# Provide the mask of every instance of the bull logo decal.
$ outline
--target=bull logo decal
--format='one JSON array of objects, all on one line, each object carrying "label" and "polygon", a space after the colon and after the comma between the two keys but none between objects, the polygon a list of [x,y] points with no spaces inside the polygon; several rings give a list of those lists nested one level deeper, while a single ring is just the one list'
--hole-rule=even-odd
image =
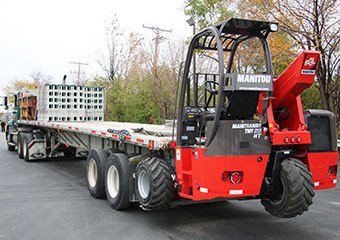
[{"label": "bull logo decal", "polygon": [[315,61],[314,57],[311,57],[307,60],[305,60],[304,65],[305,66],[310,66],[310,67],[315,65],[316,62]]}]

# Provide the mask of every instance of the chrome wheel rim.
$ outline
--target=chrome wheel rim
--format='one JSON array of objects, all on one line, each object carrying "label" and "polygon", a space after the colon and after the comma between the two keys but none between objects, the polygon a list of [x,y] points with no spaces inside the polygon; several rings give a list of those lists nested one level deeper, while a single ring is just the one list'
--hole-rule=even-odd
[{"label": "chrome wheel rim", "polygon": [[91,188],[92,186],[92,188],[96,186],[97,182],[97,165],[94,159],[90,159],[88,166],[88,175],[87,173],[88,181]]},{"label": "chrome wheel rim", "polygon": [[150,178],[148,173],[144,170],[142,170],[139,175],[138,178],[137,185],[138,183],[138,190],[141,197],[145,199],[146,198],[148,197],[150,190]]},{"label": "chrome wheel rim", "polygon": [[115,198],[118,194],[119,190],[119,183],[120,185],[119,178],[119,174],[117,168],[113,165],[111,165],[108,170],[107,175],[107,189],[109,194],[111,198]]}]

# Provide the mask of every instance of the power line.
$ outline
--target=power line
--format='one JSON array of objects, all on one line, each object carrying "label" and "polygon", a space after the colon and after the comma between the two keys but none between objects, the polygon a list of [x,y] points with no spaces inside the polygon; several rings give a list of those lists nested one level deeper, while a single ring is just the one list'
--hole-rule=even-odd
[{"label": "power line", "polygon": [[76,62],[69,62],[70,64],[74,64],[78,65],[78,69],[76,73],[77,73],[77,85],[80,85],[80,79],[81,69],[81,65],[89,65],[88,63]]},{"label": "power line", "polygon": [[162,39],[164,39],[161,35],[162,32],[165,32],[172,33],[172,29],[166,30],[168,29],[162,29],[158,27],[151,26],[145,26],[143,23],[142,27],[148,29],[152,30],[155,34],[156,35],[154,39],[152,40],[155,40],[154,60],[154,68],[157,69],[158,64],[159,46],[160,43]]}]

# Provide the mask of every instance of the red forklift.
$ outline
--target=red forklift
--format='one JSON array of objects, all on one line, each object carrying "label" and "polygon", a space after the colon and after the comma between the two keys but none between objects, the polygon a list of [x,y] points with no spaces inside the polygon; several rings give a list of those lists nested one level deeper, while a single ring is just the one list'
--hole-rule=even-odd
[{"label": "red forklift", "polygon": [[[278,23],[238,19],[233,18],[202,30],[193,37],[189,47],[180,89],[175,156],[176,186],[180,197],[197,201],[216,199],[259,199],[269,213],[277,217],[290,218],[299,215],[308,210],[314,196],[314,190],[333,188],[336,186],[338,157],[336,135],[336,121],[334,113],[323,110],[303,110],[300,95],[307,88],[313,84],[320,56],[319,51],[303,51],[278,78],[273,77],[272,59],[267,39],[270,33],[278,31]],[[196,61],[197,56],[212,60],[215,64],[207,64],[204,60]],[[196,73],[198,67],[204,68],[205,72]]]}]

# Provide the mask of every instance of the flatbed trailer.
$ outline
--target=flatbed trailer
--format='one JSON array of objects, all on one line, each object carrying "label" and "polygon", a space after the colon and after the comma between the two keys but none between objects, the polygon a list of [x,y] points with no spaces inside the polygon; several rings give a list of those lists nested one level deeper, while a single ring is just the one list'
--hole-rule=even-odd
[{"label": "flatbed trailer", "polygon": [[25,129],[40,129],[53,132],[59,137],[61,143],[74,147],[85,149],[88,151],[94,148],[114,148],[119,145],[126,144],[125,148],[130,145],[148,149],[151,150],[158,150],[168,148],[169,143],[175,139],[172,137],[173,131],[172,126],[147,124],[120,122],[101,121],[77,122],[45,122],[39,121],[19,120],[18,122],[21,127]]},{"label": "flatbed trailer", "polygon": [[[71,101],[67,97],[82,95],[83,87],[75,86],[44,86],[38,98],[32,95],[20,99],[21,105],[19,119],[11,121],[7,137],[8,151],[18,150],[18,157],[28,162],[37,159],[60,157],[87,157],[86,170],[87,187],[94,198],[106,198],[113,209],[121,210],[127,208],[136,201],[143,209],[152,210],[167,208],[181,204],[212,201],[260,199],[266,210],[275,217],[292,218],[306,212],[312,204],[315,190],[335,188],[337,181],[338,158],[335,114],[324,110],[303,110],[300,94],[313,84],[320,55],[317,51],[303,51],[278,78],[273,78],[272,60],[267,40],[269,34],[278,30],[277,23],[238,19],[230,19],[202,30],[194,36],[189,46],[181,83],[179,85],[179,104],[176,121],[169,125],[155,125],[132,123],[91,121],[95,119],[102,119],[101,110],[92,105],[86,107],[87,111],[72,110]],[[248,40],[258,44],[255,65],[251,72],[241,72],[242,68],[233,68],[233,62],[245,52],[237,53],[240,45],[246,44]],[[194,59],[196,51],[217,63],[210,72],[191,74],[191,70],[196,68]],[[92,90],[97,97],[94,103],[103,103],[98,97],[102,88]],[[59,115],[59,102],[54,97],[62,95],[62,108]],[[92,93],[85,92],[85,97],[92,97]],[[83,102],[93,101],[85,98]],[[210,56],[215,52],[216,58]]]}]

